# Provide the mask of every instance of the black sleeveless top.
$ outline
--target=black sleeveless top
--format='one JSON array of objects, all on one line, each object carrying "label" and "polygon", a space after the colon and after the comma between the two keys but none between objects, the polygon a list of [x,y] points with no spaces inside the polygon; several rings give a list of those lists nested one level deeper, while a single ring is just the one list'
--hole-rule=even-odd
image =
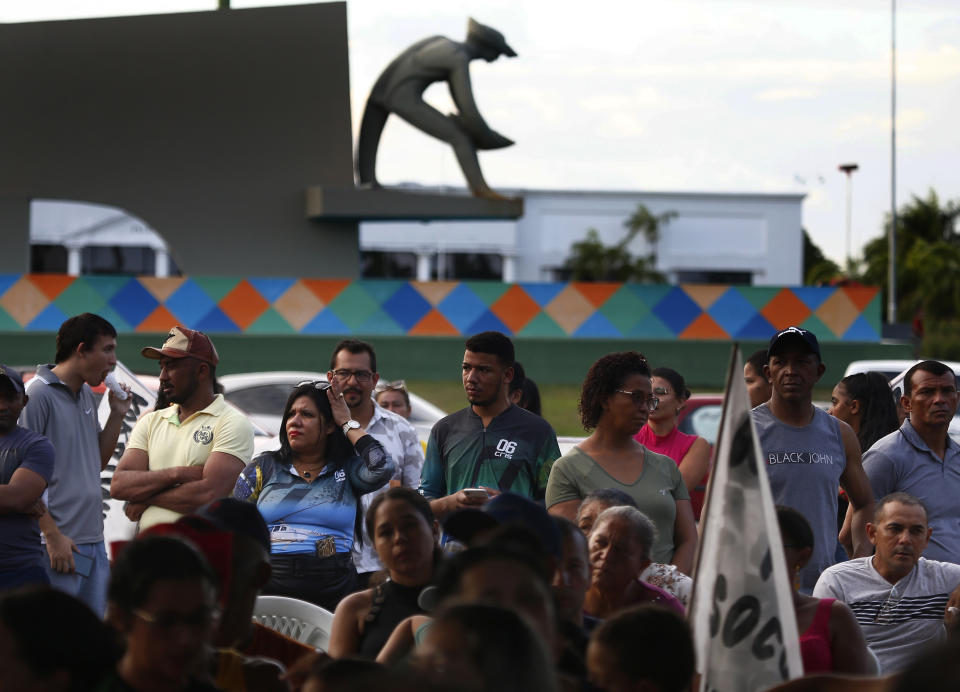
[{"label": "black sleeveless top", "polygon": [[374,659],[386,643],[390,635],[400,622],[409,616],[425,613],[418,603],[418,598],[424,586],[409,587],[389,580],[384,583],[374,587],[373,602],[371,609],[365,619],[363,632],[360,637],[358,655],[363,658]]}]

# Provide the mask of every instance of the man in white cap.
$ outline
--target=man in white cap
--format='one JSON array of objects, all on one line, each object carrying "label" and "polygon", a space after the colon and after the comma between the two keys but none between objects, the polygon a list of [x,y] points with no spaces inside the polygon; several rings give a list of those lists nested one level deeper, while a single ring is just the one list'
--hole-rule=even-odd
[{"label": "man in white cap", "polygon": [[159,361],[161,370],[159,375],[160,391],[171,404],[168,408],[150,413],[140,419],[132,432],[126,449],[113,477],[110,496],[128,502],[127,515],[142,530],[158,523],[171,522],[213,500],[230,495],[239,474],[251,458],[253,451],[253,427],[245,416],[225,402],[223,396],[215,393],[215,372],[219,357],[210,339],[201,332],[178,326],[170,330],[167,340],[160,349],[149,347],[142,349],[143,356]]}]

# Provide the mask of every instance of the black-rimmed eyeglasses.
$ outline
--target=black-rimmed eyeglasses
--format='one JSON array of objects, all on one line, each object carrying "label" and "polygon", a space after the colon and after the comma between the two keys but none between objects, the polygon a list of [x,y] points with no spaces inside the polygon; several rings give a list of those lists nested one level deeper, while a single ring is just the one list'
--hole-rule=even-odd
[{"label": "black-rimmed eyeglasses", "polygon": [[644,390],[633,390],[633,391],[617,389],[616,392],[629,395],[635,405],[645,405],[648,411],[654,411],[658,408],[659,400],[656,396],[651,396]]},{"label": "black-rimmed eyeglasses", "polygon": [[338,369],[331,372],[338,380],[343,381],[349,380],[351,376],[356,378],[357,382],[362,383],[369,382],[373,374],[370,370],[360,370]]}]

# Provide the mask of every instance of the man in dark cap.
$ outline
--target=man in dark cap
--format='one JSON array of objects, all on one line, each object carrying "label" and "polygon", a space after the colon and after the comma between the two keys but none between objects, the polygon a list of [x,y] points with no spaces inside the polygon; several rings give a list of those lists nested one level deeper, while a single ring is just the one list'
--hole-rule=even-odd
[{"label": "man in dark cap", "polygon": [[[391,62],[375,83],[368,99],[361,124],[357,152],[357,171],[360,184],[378,185],[375,173],[376,154],[381,133],[390,113],[394,113],[419,129],[451,145],[471,190],[475,196],[497,199],[504,199],[488,186],[483,177],[477,157],[477,149],[495,149],[510,146],[513,142],[490,128],[481,116],[473,97],[469,71],[469,61],[479,58],[491,63],[501,55],[512,57],[517,55],[498,31],[469,19],[466,42],[461,43],[442,36],[429,37],[412,45]],[[460,113],[447,116],[423,100],[423,93],[430,85],[439,81],[446,81]]]},{"label": "man in dark cap", "polygon": [[215,371],[219,358],[210,338],[201,332],[178,326],[170,330],[167,339],[161,348],[145,347],[141,354],[160,363],[159,390],[171,404],[168,408],[148,413],[137,422],[112,480],[111,497],[128,501],[127,516],[134,521],[139,521],[141,530],[158,523],[171,522],[207,503],[230,494],[240,473],[253,454],[253,428],[248,419],[215,392]]},{"label": "man in dark cap", "polygon": [[800,573],[800,590],[811,593],[821,572],[835,562],[837,542],[838,485],[844,486],[854,511],[853,530],[854,558],[868,555],[871,547],[865,530],[873,512],[873,496],[868,479],[863,470],[858,439],[850,427],[812,404],[813,388],[825,372],[817,338],[812,332],[792,325],[776,334],[770,340],[764,375],[772,384],[771,400],[754,408],[752,413],[775,504],[791,507],[802,513],[815,532],[814,554]]}]

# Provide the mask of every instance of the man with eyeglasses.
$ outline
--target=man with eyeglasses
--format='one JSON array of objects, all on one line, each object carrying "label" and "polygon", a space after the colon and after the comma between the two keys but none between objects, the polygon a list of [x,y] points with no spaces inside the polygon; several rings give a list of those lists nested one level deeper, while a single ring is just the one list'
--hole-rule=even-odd
[{"label": "man with eyeglasses", "polygon": [[441,520],[458,509],[474,508],[500,492],[509,491],[539,500],[543,498],[551,467],[560,454],[555,432],[544,419],[511,403],[508,397],[509,385],[514,376],[515,351],[511,340],[500,332],[489,331],[472,336],[466,341],[462,367],[462,379],[469,406],[438,421],[431,432],[420,484],[420,492],[430,500],[434,514]]},{"label": "man with eyeglasses", "polygon": [[178,326],[172,328],[161,348],[148,347],[141,350],[143,357],[159,361],[160,369],[159,379],[160,391],[171,405],[143,416],[133,429],[126,449],[118,464],[111,483],[111,497],[127,501],[126,514],[131,521],[139,521],[140,531],[159,523],[172,522],[213,500],[229,496],[241,471],[250,460],[254,450],[253,427],[245,415],[227,403],[221,394],[215,394],[216,368],[220,358],[209,337],[198,331]]},{"label": "man with eyeglasses", "polygon": [[[376,354],[372,344],[354,339],[344,339],[335,346],[331,356],[328,380],[336,379],[352,418],[346,425],[355,423],[382,444],[396,464],[394,476],[388,484],[377,490],[359,497],[364,516],[374,497],[392,487],[400,485],[416,489],[419,485],[423,459],[423,452],[414,427],[404,418],[376,404],[372,396],[380,377],[377,371]],[[383,568],[373,547],[373,539],[366,533],[365,522],[361,522],[362,542],[356,539],[353,544],[353,558],[361,588],[366,588],[372,574]]]},{"label": "man with eyeglasses", "polygon": [[814,532],[814,550],[809,562],[799,573],[799,590],[809,594],[813,589],[821,572],[836,562],[837,543],[838,485],[846,490],[853,513],[853,557],[869,556],[871,548],[865,528],[873,513],[873,494],[862,466],[858,439],[850,426],[812,405],[813,389],[826,370],[816,336],[808,330],[792,326],[775,334],[770,341],[764,375],[772,384],[771,399],[751,410],[775,503],[791,507],[804,515]]},{"label": "man with eyeglasses", "polygon": [[863,465],[876,497],[882,497],[893,492],[905,492],[918,498],[927,507],[932,535],[923,554],[925,558],[960,564],[960,445],[949,436],[949,427],[958,407],[958,396],[955,373],[946,365],[938,361],[926,360],[915,365],[906,373],[901,403],[908,416],[899,429],[880,439],[864,454]]}]

